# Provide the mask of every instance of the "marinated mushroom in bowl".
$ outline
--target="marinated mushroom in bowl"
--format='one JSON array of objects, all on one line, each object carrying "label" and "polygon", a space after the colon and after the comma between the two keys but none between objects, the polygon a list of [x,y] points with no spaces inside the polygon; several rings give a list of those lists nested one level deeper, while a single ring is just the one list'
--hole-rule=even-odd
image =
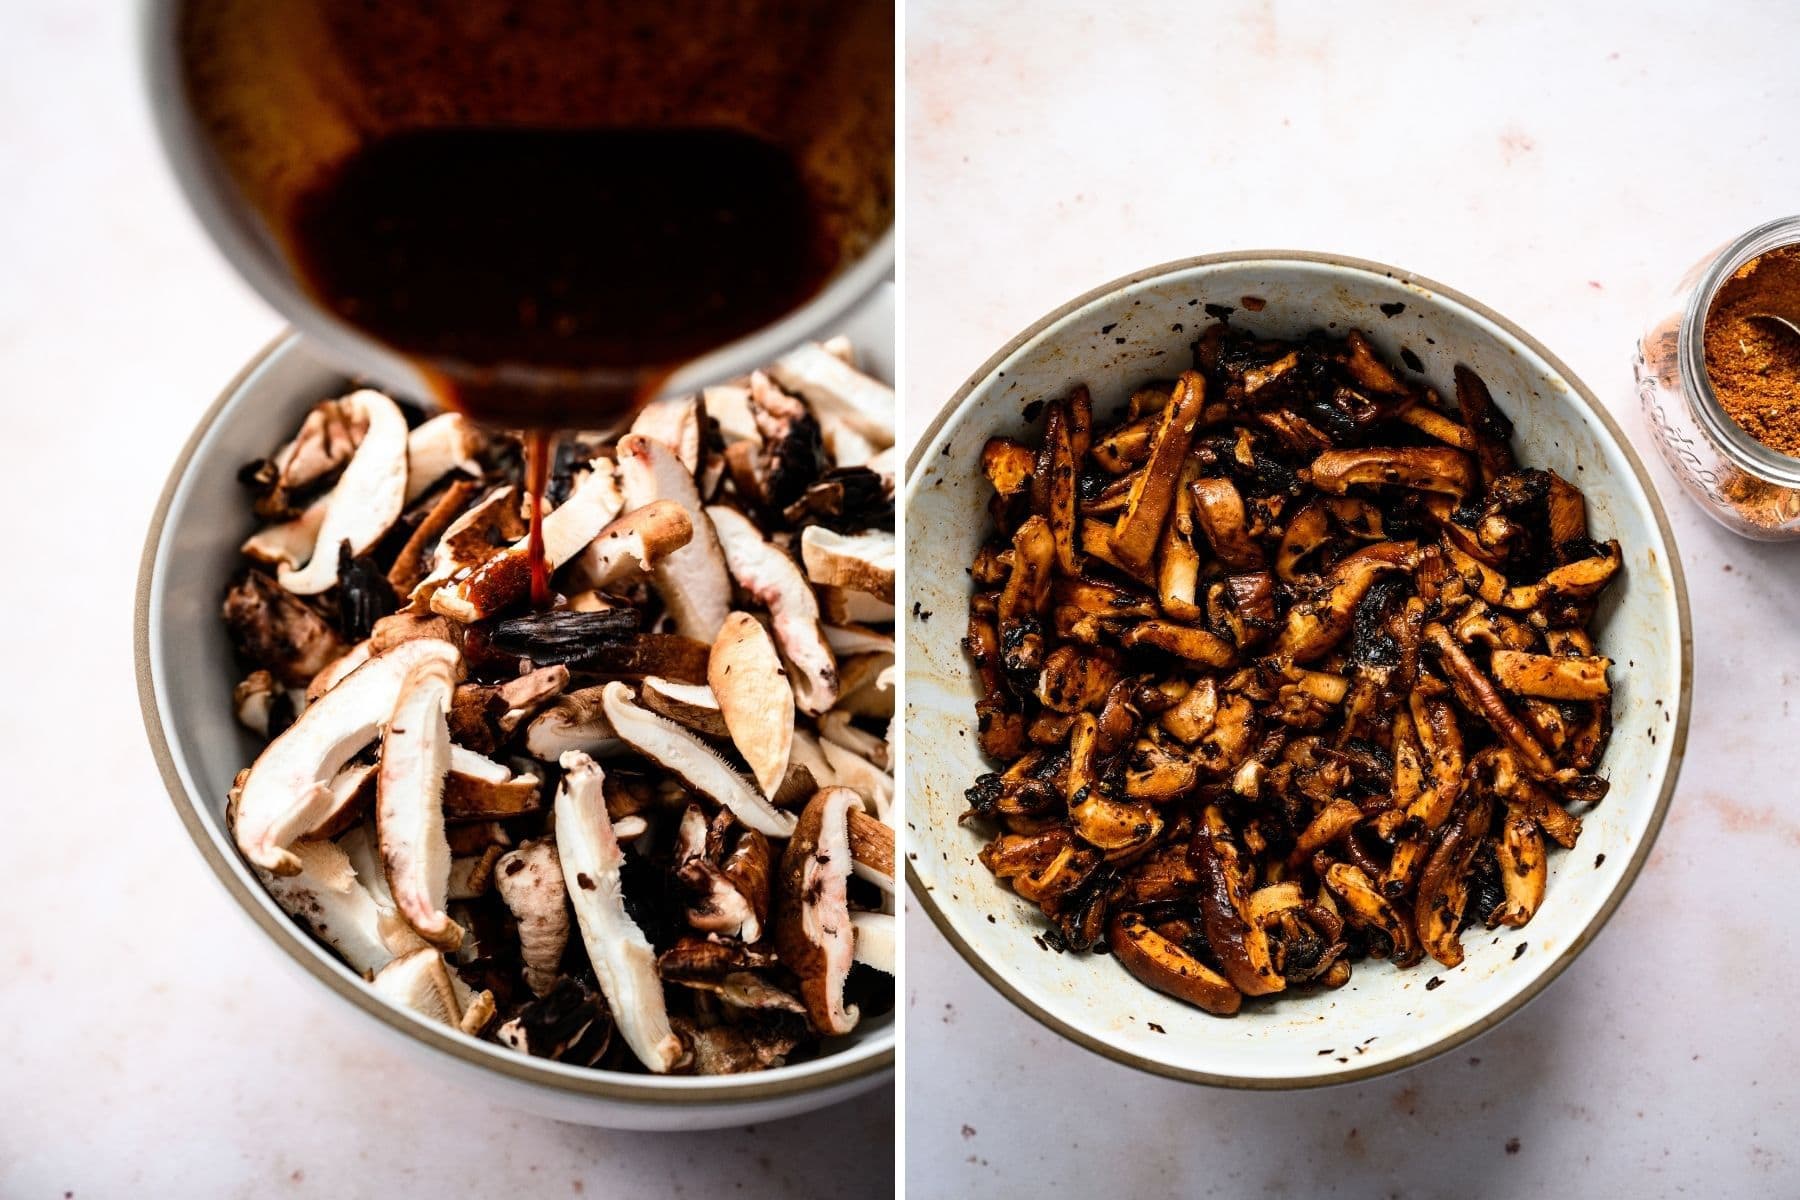
[{"label": "marinated mushroom in bowl", "polygon": [[980,861],[1044,914],[1039,940],[1060,951],[1109,951],[1142,983],[1215,1014],[1232,1015],[1251,997],[1343,986],[1363,959],[1460,964],[1467,926],[1525,926],[1545,899],[1550,850],[1574,846],[1584,810],[1608,791],[1599,770],[1611,730],[1610,664],[1588,632],[1601,594],[1622,569],[1620,545],[1590,537],[1583,494],[1560,475],[1516,461],[1507,416],[1473,371],[1457,369],[1455,408],[1378,356],[1362,333],[1267,341],[1219,321],[1194,344],[1194,369],[1133,394],[1119,420],[1099,427],[1085,387],[1041,406],[1039,445],[992,437],[981,451],[993,532],[973,562],[966,649],[977,673],[977,740],[993,768],[968,788],[966,818],[990,835]]},{"label": "marinated mushroom in bowl", "polygon": [[827,1041],[892,1008],[894,833],[891,723],[894,709],[893,394],[838,340],[802,347],[746,379],[648,405],[621,437],[572,432],[559,440],[546,490],[542,537],[554,601],[532,606],[520,441],[364,388],[315,404],[291,439],[241,473],[261,528],[242,545],[246,566],[227,588],[222,615],[246,674],[233,695],[239,721],[268,742],[238,777],[227,810],[232,839],[279,905],[390,1003],[521,1052],[603,1070],[727,1075],[829,1054]]}]

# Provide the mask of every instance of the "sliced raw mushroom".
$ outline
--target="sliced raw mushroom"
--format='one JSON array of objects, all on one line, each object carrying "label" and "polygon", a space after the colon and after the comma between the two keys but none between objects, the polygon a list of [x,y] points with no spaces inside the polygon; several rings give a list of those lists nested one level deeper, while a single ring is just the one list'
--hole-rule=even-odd
[{"label": "sliced raw mushroom", "polygon": [[850,751],[882,770],[891,772],[892,766],[888,744],[884,739],[852,724],[852,715],[841,710],[833,710],[818,719],[818,729],[823,740]]},{"label": "sliced raw mushroom", "polygon": [[784,964],[800,979],[802,997],[813,1025],[829,1036],[849,1033],[858,1021],[859,1011],[845,1002],[844,985],[854,960],[855,932],[847,902],[846,884],[852,867],[847,814],[861,803],[855,791],[835,786],[818,792],[808,803],[782,856],[774,929],[776,947]]},{"label": "sliced raw mushroom", "polygon": [[834,625],[825,625],[824,631],[828,645],[840,659],[869,654],[885,654],[891,656],[895,653],[895,642],[891,633],[884,633],[859,625]]},{"label": "sliced raw mushroom", "polygon": [[639,410],[629,430],[630,434],[655,440],[672,449],[690,475],[697,475],[702,465],[702,406],[700,396],[690,393],[682,396],[664,397],[651,401]]},{"label": "sliced raw mushroom", "polygon": [[812,716],[830,709],[838,696],[837,663],[824,637],[817,600],[811,587],[789,555],[765,540],[758,528],[744,515],[731,508],[716,506],[707,509],[733,577],[743,590],[770,612],[775,640],[793,671],[792,684],[798,708]]},{"label": "sliced raw mushroom", "polygon": [[848,835],[854,873],[891,895],[894,889],[895,865],[895,836],[892,828],[860,808],[852,808],[848,815]]},{"label": "sliced raw mushroom", "polygon": [[505,854],[497,863],[494,881],[501,898],[517,923],[525,982],[534,995],[544,997],[555,988],[569,934],[568,895],[556,846],[550,839],[534,839]]},{"label": "sliced raw mushroom", "polygon": [[639,700],[647,708],[696,732],[709,737],[726,738],[731,735],[719,700],[711,687],[705,684],[684,683],[649,675],[643,682]]},{"label": "sliced raw mushroom", "polygon": [[493,881],[493,872],[499,860],[505,852],[501,846],[488,846],[479,855],[451,858],[446,891],[449,900],[455,902],[475,900],[486,894]]},{"label": "sliced raw mushroom", "polygon": [[[851,367],[814,342],[794,349],[769,368],[768,374],[786,390],[804,399],[823,426],[828,422],[840,424],[865,439],[874,449],[884,449],[895,444],[895,398],[893,388]],[[840,465],[852,465],[839,458]]]},{"label": "sliced raw mushroom", "polygon": [[[542,550],[547,569],[553,572],[583,552],[619,513],[623,503],[609,460],[596,459],[565,501],[544,515],[541,524]],[[431,594],[431,610],[466,623],[492,616],[526,597],[531,589],[528,535],[500,552],[489,556],[464,576],[454,577]]]},{"label": "sliced raw mushroom", "polygon": [[410,594],[416,603],[452,578],[471,572],[528,533],[528,526],[521,512],[518,488],[511,484],[495,489],[461,513],[442,532],[432,553],[429,571]]},{"label": "sliced raw mushroom", "polygon": [[606,811],[602,789],[604,773],[592,759],[577,751],[562,756],[563,779],[555,802],[555,839],[561,867],[591,964],[621,1034],[639,1061],[654,1073],[667,1073],[682,1056],[682,1045],[670,1025],[653,950],[639,927],[625,909],[621,871],[625,859]]},{"label": "sliced raw mushroom", "polygon": [[502,1024],[496,1031],[497,1041],[519,1052],[581,1066],[594,1066],[600,1062],[612,1043],[614,1025],[602,999],[568,975],[558,979],[550,993],[525,1005],[516,1016]]},{"label": "sliced raw mushroom", "polygon": [[443,794],[443,810],[447,818],[458,820],[483,819],[509,819],[539,810],[541,781],[532,773],[516,774],[507,766],[459,745],[452,745]]},{"label": "sliced raw mushroom", "polygon": [[623,745],[605,712],[602,696],[604,687],[579,689],[562,695],[529,722],[525,736],[526,750],[535,757],[547,761],[557,761],[568,751],[578,751],[596,757],[605,757],[620,753]]},{"label": "sliced raw mushroom", "polygon": [[694,526],[688,513],[677,501],[655,501],[617,517],[601,530],[576,559],[575,576],[590,589],[607,589],[637,575],[648,572],[688,545],[693,538]]},{"label": "sliced raw mushroom", "polygon": [[305,838],[332,839],[344,833],[366,816],[375,795],[375,783],[378,765],[368,763],[353,763],[337,774],[330,783],[332,801],[328,810],[306,834]]},{"label": "sliced raw mushroom", "polygon": [[817,589],[819,603],[825,618],[836,624],[862,623],[880,625],[892,624],[895,619],[894,605],[869,594],[838,587],[821,587]]},{"label": "sliced raw mushroom", "polygon": [[233,709],[239,723],[248,729],[264,737],[269,736],[271,711],[281,693],[271,673],[265,669],[255,670],[235,687],[233,693]]},{"label": "sliced raw mushroom", "polygon": [[456,646],[432,639],[416,639],[370,660],[304,711],[294,725],[267,746],[251,768],[238,800],[235,833],[239,848],[250,862],[276,874],[293,874],[300,864],[285,848],[315,825],[332,805],[331,779],[373,740],[392,712],[409,672],[419,663],[436,662],[453,669],[461,661]]},{"label": "sliced raw mushroom", "polygon": [[801,553],[808,579],[814,584],[844,588],[872,595],[891,605],[895,597],[896,541],[893,532],[885,530],[870,530],[848,535],[835,532],[821,525],[810,525],[802,532]]},{"label": "sliced raw mushroom", "polygon": [[488,992],[472,993],[448,966],[439,951],[428,947],[395,959],[376,973],[371,982],[375,992],[394,1004],[472,1035],[478,1035],[495,1014],[493,995]]},{"label": "sliced raw mushroom", "polygon": [[387,580],[397,595],[408,597],[432,571],[434,554],[440,541],[463,514],[479,489],[479,484],[471,479],[459,479],[446,486],[412,531],[387,573]]},{"label": "sliced raw mushroom", "polygon": [[263,527],[241,545],[241,553],[256,562],[284,569],[292,569],[305,562],[313,552],[330,505],[328,496],[314,501],[297,515],[285,521]]},{"label": "sliced raw mushroom", "polygon": [[223,616],[235,648],[245,661],[270,671],[286,687],[302,687],[348,648],[331,624],[313,608],[280,587],[265,574],[252,570],[227,592],[223,606]]},{"label": "sliced raw mushroom", "polygon": [[890,719],[895,712],[894,671],[894,655],[890,652],[857,655],[839,660],[839,694],[833,710],[848,717]]},{"label": "sliced raw mushroom", "polygon": [[855,933],[854,960],[889,975],[897,975],[897,922],[894,915],[886,913],[858,911],[851,914],[851,920]]},{"label": "sliced raw mushroom", "polygon": [[[690,898],[686,908],[686,919],[693,929],[751,943],[761,939],[767,908],[767,895],[760,898],[748,891],[706,853],[707,832],[705,819],[697,805],[689,805],[682,819],[682,847],[677,848],[675,875],[688,890]],[[768,843],[761,833],[746,829],[744,839],[753,839],[762,846],[763,874],[767,874]],[[739,847],[754,855],[755,846],[746,847],[741,839]]]},{"label": "sliced raw mushroom", "polygon": [[701,399],[706,415],[717,424],[720,436],[726,446],[743,441],[760,446],[761,440],[750,405],[750,389],[742,384],[730,384],[703,388]]},{"label": "sliced raw mushroom", "polygon": [[863,797],[877,815],[884,817],[892,810],[895,793],[895,778],[855,751],[830,741],[821,739],[818,743],[819,748],[829,766],[835,784],[853,789]]},{"label": "sliced raw mushroom", "polygon": [[638,753],[679,778],[688,787],[728,809],[748,827],[773,837],[791,837],[795,816],[777,809],[718,754],[691,731],[637,704],[628,685],[615,681],[602,689],[602,708],[617,737]]},{"label": "sliced raw mushroom", "polygon": [[718,537],[702,508],[701,498],[692,474],[671,448],[655,440],[629,434],[618,443],[619,473],[627,507],[637,509],[661,499],[677,502],[689,516],[692,532],[688,543],[660,560],[651,572],[653,580],[682,635],[710,643],[730,610],[731,586]]},{"label": "sliced raw mushroom", "polygon": [[377,787],[376,824],[386,879],[398,911],[420,935],[437,948],[454,951],[461,942],[462,931],[447,914],[451,854],[444,827],[443,785],[449,770],[451,746],[447,718],[456,681],[450,664],[441,658],[426,658],[409,669],[383,734]]},{"label": "sliced raw mushroom", "polygon": [[242,477],[260,490],[253,508],[260,517],[277,518],[287,514],[291,495],[311,489],[347,464],[367,430],[367,413],[363,406],[347,398],[323,400],[309,410],[294,438],[278,449],[270,458],[251,465]]},{"label": "sliced raw mushroom", "polygon": [[484,438],[474,423],[458,413],[442,413],[427,420],[407,435],[407,480],[404,501],[410,504],[424,495],[442,477],[454,470],[461,470],[472,476],[480,476],[481,468],[477,458],[484,446]]},{"label": "sliced raw mushroom", "polygon": [[[339,846],[328,840],[308,840],[295,843],[292,850],[301,867],[297,873],[281,877],[262,872],[260,876],[276,902],[340,955],[352,969],[364,974],[379,970],[395,957],[392,926],[368,888],[359,880],[349,858]],[[415,938],[412,946],[424,945]]]},{"label": "sliced raw mushroom", "polygon": [[708,681],[729,735],[747,763],[764,795],[773,800],[786,777],[793,740],[795,703],[794,692],[767,629],[749,613],[734,612],[725,620],[709,656]]},{"label": "sliced raw mushroom", "polygon": [[278,579],[283,587],[298,595],[316,595],[337,585],[338,547],[347,544],[353,557],[366,553],[379,541],[404,509],[407,478],[407,425],[402,412],[389,397],[365,388],[345,398],[343,403],[358,406],[368,427],[330,496],[313,548],[304,566],[279,568]]}]

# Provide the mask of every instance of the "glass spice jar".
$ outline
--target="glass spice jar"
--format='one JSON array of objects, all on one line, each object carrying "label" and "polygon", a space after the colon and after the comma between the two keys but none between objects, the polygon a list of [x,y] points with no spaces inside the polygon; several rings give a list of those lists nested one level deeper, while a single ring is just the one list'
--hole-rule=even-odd
[{"label": "glass spice jar", "polygon": [[1709,256],[1684,276],[1671,300],[1641,337],[1634,365],[1640,400],[1661,453],[1680,483],[1710,516],[1741,536],[1762,540],[1800,539],[1800,460],[1761,444],[1729,416],[1719,402],[1706,369],[1704,336],[1707,317],[1720,287],[1745,264],[1772,249],[1800,243],[1800,217],[1789,217],[1754,228]]}]

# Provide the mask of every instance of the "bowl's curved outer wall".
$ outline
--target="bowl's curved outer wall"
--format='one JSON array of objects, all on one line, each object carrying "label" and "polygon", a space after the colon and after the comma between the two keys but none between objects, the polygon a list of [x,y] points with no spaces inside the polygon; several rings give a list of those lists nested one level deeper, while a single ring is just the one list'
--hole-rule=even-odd
[{"label": "bowl's curved outer wall", "polygon": [[[1043,319],[977,372],[913,446],[906,492],[907,607],[932,614],[906,620],[908,871],[914,895],[967,961],[1020,1007],[1055,1030],[1112,1059],[1161,1074],[1205,1083],[1258,1088],[1309,1086],[1370,1077],[1439,1054],[1500,1021],[1548,984],[1601,928],[1644,862],[1672,794],[1686,733],[1691,647],[1685,588],[1667,521],[1630,446],[1592,395],[1542,347],[1497,315],[1440,286],[1377,263],[1270,250],[1184,260],[1110,283]],[[990,435],[1031,436],[1025,405],[1086,382],[1100,415],[1111,414],[1137,385],[1190,366],[1190,344],[1210,321],[1206,304],[1231,306],[1233,324],[1273,336],[1293,336],[1318,327],[1363,329],[1392,361],[1404,346],[1419,356],[1429,382],[1446,391],[1459,361],[1479,372],[1515,423],[1522,460],[1556,470],[1585,491],[1595,536],[1621,540],[1627,569],[1600,611],[1600,648],[1616,660],[1616,732],[1604,766],[1613,790],[1589,815],[1576,850],[1552,855],[1548,899],[1527,929],[1468,933],[1466,962],[1453,971],[1429,962],[1406,973],[1374,961],[1360,966],[1345,989],[1253,1004],[1232,1020],[1217,1019],[1142,987],[1109,958],[1054,954],[1033,941],[1037,911],[997,884],[975,858],[982,837],[959,822],[964,790],[984,767],[973,736],[974,683],[960,644],[969,586],[965,570],[987,529],[978,451]],[[1261,313],[1245,308],[1246,295],[1267,301]],[[1379,305],[1405,306],[1390,317]]]},{"label": "bowl's curved outer wall", "polygon": [[[149,531],[139,580],[135,632],[140,697],[150,742],[176,810],[210,867],[240,906],[299,967],[400,1037],[438,1069],[503,1093],[517,1105],[555,1118],[617,1128],[696,1130],[774,1119],[826,1106],[886,1082],[893,1075],[893,1015],[867,1021],[829,1057],[759,1074],[727,1077],[651,1077],[585,1070],[516,1054],[387,1006],[338,960],[303,933],[275,906],[234,849],[224,826],[224,800],[237,771],[254,756],[258,745],[234,720],[229,696],[239,674],[217,609],[227,581],[242,564],[236,548],[253,526],[236,470],[288,437],[308,405],[342,391],[346,381],[296,335],[287,335],[266,348],[223,393],[179,458]],[[887,284],[840,329],[857,344],[865,368],[886,379],[894,378],[894,289]]]}]

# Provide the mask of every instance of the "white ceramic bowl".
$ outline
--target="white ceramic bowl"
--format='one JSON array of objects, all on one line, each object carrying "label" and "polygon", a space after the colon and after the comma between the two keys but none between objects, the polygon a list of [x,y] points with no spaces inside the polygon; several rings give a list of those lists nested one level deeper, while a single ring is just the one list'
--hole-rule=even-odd
[{"label": "white ceramic bowl", "polygon": [[[297,927],[272,901],[238,854],[224,826],[225,799],[236,772],[250,761],[259,746],[234,720],[230,694],[239,674],[218,612],[224,589],[241,563],[237,547],[254,526],[236,470],[288,437],[309,405],[342,389],[346,380],[297,335],[287,335],[260,353],[224,391],[183,450],[152,521],[141,568],[136,613],[136,647],[140,695],[150,740],[176,809],[204,859],[237,904],[293,962],[415,1051],[420,1060],[514,1105],[563,1120],[616,1128],[697,1130],[776,1119],[831,1105],[891,1080],[895,1038],[893,1014],[869,1019],[813,1061],[753,1074],[717,1077],[662,1077],[590,1070],[525,1056],[455,1031],[383,1002],[356,974]],[[891,284],[831,332],[845,332],[856,343],[866,370],[893,379],[894,305]]]},{"label": "white ceramic bowl", "polygon": [[[1060,308],[1012,341],[970,379],[914,445],[904,501],[909,611],[906,636],[908,870],[914,894],[958,951],[1003,994],[1046,1025],[1109,1058],[1157,1073],[1203,1083],[1253,1088],[1299,1087],[1362,1079],[1422,1061],[1496,1024],[1544,988],[1591,940],[1618,904],[1650,851],[1674,785],[1686,732],[1691,646],[1685,588],[1667,520],[1636,455],[1593,395],[1538,343],[1496,314],[1446,288],[1379,264],[1303,252],[1247,252],[1174,262],[1108,284]],[[989,528],[978,450],[992,434],[1036,438],[1026,406],[1087,382],[1100,418],[1111,414],[1144,381],[1172,376],[1190,364],[1190,344],[1208,323],[1206,304],[1232,306],[1234,325],[1272,336],[1294,336],[1318,327],[1362,328],[1390,359],[1409,347],[1445,395],[1457,362],[1479,372],[1517,426],[1516,444],[1525,463],[1554,469],[1584,489],[1596,537],[1620,539],[1627,567],[1599,613],[1599,644],[1615,661],[1615,734],[1603,766],[1612,792],[1589,814],[1576,849],[1552,854],[1547,900],[1526,929],[1466,934],[1467,960],[1452,971],[1428,962],[1403,973],[1382,962],[1360,963],[1345,989],[1249,1003],[1234,1019],[1215,1018],[1144,987],[1110,957],[1049,953],[1032,940],[1042,916],[994,880],[976,858],[983,837],[959,822],[966,787],[985,769],[974,738],[972,671],[960,647],[970,590],[965,570]],[[1260,313],[1244,307],[1246,295],[1267,301]],[[1381,304],[1405,306],[1389,317]]]}]

